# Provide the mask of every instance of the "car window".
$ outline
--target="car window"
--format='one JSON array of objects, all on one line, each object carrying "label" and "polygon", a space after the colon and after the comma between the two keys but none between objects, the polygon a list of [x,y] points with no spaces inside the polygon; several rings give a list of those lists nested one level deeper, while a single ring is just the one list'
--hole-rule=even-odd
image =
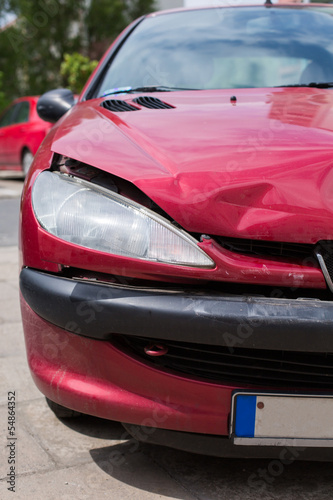
[{"label": "car window", "polygon": [[262,7],[220,8],[169,13],[146,18],[136,28],[119,50],[100,85],[97,96],[106,95],[110,89],[129,86],[133,88],[154,85],[185,88],[204,89],[267,87],[307,83],[311,81],[333,82],[333,11],[332,7],[306,9],[280,6],[271,8]]},{"label": "car window", "polygon": [[16,105],[13,105],[1,115],[0,120],[0,127],[4,127],[12,124],[18,108],[19,104],[14,104]]},{"label": "car window", "polygon": [[28,101],[24,101],[20,103],[19,102],[19,107],[15,115],[14,119],[14,123],[21,123],[28,122],[29,118],[30,104]]}]

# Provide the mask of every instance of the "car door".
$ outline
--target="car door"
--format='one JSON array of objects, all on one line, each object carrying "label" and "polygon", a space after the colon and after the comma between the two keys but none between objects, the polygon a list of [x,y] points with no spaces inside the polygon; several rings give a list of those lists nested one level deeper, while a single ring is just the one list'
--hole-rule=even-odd
[{"label": "car door", "polygon": [[21,161],[21,153],[23,145],[26,143],[26,136],[29,130],[29,121],[30,105],[29,101],[20,101],[17,105],[12,117],[12,123],[9,128],[7,138],[7,143],[6,147],[7,151],[7,162],[11,165],[20,165]]},{"label": "car door", "polygon": [[18,104],[13,104],[1,115],[0,120],[0,168],[9,168],[8,163],[8,155],[9,151],[8,146],[8,137],[10,136],[13,122],[15,116],[18,109]]}]

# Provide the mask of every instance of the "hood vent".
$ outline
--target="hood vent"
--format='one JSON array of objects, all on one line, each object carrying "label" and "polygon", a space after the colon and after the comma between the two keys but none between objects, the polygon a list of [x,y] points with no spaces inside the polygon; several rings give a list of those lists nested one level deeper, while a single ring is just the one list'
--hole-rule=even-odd
[{"label": "hood vent", "polygon": [[119,100],[113,99],[111,100],[106,100],[101,103],[101,106],[110,111],[115,112],[136,111],[140,109],[136,107],[123,100]]},{"label": "hood vent", "polygon": [[139,105],[150,109],[174,109],[175,107],[171,105],[164,102],[157,98],[149,96],[144,96],[137,98],[133,99],[133,103],[134,102]]}]

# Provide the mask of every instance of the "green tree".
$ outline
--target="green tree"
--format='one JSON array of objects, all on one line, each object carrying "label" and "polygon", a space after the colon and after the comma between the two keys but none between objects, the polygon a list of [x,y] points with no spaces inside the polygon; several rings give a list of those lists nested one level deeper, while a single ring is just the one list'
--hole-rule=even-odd
[{"label": "green tree", "polygon": [[20,13],[14,29],[7,34],[12,47],[12,51],[19,55],[19,69],[23,74],[28,92],[36,94],[42,93],[48,88],[58,86],[61,80],[59,69],[65,53],[79,50],[82,45],[82,36],[80,28],[80,11],[83,7],[84,0],[67,0],[61,4],[53,0],[45,0],[39,3],[29,0],[18,0],[20,4]]},{"label": "green tree", "polygon": [[8,99],[7,99],[5,94],[2,90],[3,84],[3,74],[4,73],[0,72],[0,114],[9,103]]},{"label": "green tree", "polygon": [[92,0],[90,8],[87,13],[86,22],[90,44],[90,56],[100,58],[110,44],[123,29],[132,21],[137,18],[154,10],[155,8],[155,0]]},{"label": "green tree", "polygon": [[[0,67],[2,74],[2,90],[5,94],[6,98],[10,101],[15,97],[18,97],[24,90],[22,78],[19,78],[19,55],[13,51],[9,40],[3,31],[0,31]],[[13,28],[9,28],[6,33],[13,32]]]},{"label": "green tree", "polygon": [[[6,97],[10,100],[21,95],[28,95],[39,94],[61,85],[63,80],[60,69],[65,54],[72,54],[76,52],[91,58],[100,58],[107,46],[132,19],[154,9],[154,0],[38,0],[0,0],[0,19],[4,12],[16,13],[17,19],[12,26],[4,30],[0,30],[0,68],[3,73],[3,87]],[[81,84],[75,83],[77,89]]]},{"label": "green tree", "polygon": [[127,9],[126,9],[128,20],[133,20],[145,14],[147,14],[151,12],[156,8],[155,4],[155,0],[151,1],[152,0],[129,0],[125,3],[127,4]]},{"label": "green tree", "polygon": [[82,43],[82,36],[79,27],[80,19],[79,12],[85,0],[70,0],[60,3],[56,0],[44,0],[37,2],[30,0],[8,0],[12,11],[18,15],[17,19],[11,27],[0,32],[0,67],[4,74],[4,89],[7,95],[12,98],[26,94],[40,94],[51,88],[59,86],[61,81],[59,70],[65,53],[80,50]]}]

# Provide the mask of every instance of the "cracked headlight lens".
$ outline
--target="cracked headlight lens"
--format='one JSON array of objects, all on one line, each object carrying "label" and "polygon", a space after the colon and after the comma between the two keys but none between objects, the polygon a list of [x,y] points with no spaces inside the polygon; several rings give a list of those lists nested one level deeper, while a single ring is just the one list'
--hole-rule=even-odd
[{"label": "cracked headlight lens", "polygon": [[36,179],[32,192],[32,200],[34,212],[39,223],[46,231],[63,240],[80,246],[115,255],[169,264],[205,268],[215,268],[215,262],[202,250],[197,246],[197,241],[185,232],[176,228],[167,220],[148,209],[118,194],[86,181],[55,172],[44,171]]}]

